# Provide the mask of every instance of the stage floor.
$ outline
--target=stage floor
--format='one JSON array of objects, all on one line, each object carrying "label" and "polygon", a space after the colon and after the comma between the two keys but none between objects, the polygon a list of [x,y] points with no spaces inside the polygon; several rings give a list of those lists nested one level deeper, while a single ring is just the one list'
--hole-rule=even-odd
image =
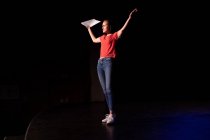
[{"label": "stage floor", "polygon": [[117,119],[116,123],[114,125],[110,126],[101,123],[101,120],[107,112],[104,102],[96,102],[89,104],[66,104],[50,107],[37,114],[32,120],[29,125],[25,135],[25,140],[210,140],[210,103],[201,101],[197,102],[193,101],[172,102],[174,101],[162,102],[144,101],[137,103],[120,103],[116,105]]}]

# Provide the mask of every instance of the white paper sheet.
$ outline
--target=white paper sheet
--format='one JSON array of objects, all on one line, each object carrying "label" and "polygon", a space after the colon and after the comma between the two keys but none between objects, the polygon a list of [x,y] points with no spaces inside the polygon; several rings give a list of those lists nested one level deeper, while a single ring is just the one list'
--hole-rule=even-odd
[{"label": "white paper sheet", "polygon": [[90,19],[92,20],[88,20],[80,23],[86,27],[91,27],[101,22],[101,21],[94,19]]}]

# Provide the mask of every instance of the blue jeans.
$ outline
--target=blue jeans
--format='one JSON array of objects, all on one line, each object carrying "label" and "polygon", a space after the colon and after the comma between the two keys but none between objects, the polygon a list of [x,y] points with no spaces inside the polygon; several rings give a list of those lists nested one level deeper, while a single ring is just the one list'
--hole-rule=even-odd
[{"label": "blue jeans", "polygon": [[110,111],[113,111],[113,105],[112,88],[112,74],[113,70],[112,72],[113,64],[113,58],[101,58],[103,59],[99,59],[97,65],[97,71],[99,80],[104,93],[106,102]]}]

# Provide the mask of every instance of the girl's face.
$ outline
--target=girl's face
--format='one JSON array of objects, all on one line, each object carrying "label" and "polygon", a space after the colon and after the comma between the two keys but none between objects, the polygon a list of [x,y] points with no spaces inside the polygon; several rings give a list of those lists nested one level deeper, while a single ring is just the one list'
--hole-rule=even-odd
[{"label": "girl's face", "polygon": [[102,29],[103,33],[110,33],[109,23],[106,19],[105,21],[103,21],[102,25]]}]

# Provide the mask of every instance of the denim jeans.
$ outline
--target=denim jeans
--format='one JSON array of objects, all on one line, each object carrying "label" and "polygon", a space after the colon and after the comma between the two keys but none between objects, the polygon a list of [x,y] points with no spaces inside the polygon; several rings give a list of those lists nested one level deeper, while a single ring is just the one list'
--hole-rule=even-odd
[{"label": "denim jeans", "polygon": [[113,64],[113,58],[101,58],[103,59],[99,59],[97,65],[97,70],[98,76],[103,92],[104,93],[106,102],[110,111],[113,111],[113,107],[112,86],[111,88],[112,84],[112,74],[113,70],[112,72]]}]

